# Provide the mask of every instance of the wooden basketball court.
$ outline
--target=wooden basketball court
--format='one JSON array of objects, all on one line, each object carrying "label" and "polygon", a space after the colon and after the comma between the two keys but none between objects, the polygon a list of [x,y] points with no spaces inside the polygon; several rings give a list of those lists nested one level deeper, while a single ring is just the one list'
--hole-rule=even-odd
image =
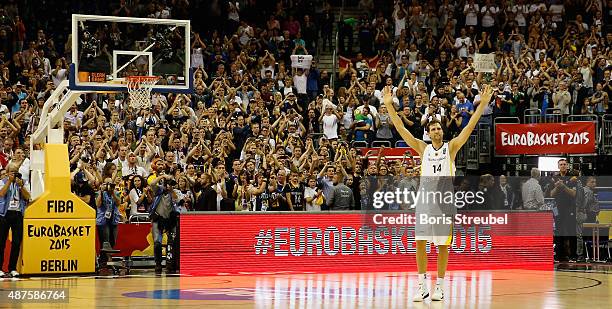
[{"label": "wooden basketball court", "polygon": [[[180,276],[154,276],[150,272],[118,278],[106,277],[85,277],[0,279],[0,287],[3,291],[21,288],[69,288],[69,302],[55,307],[82,308],[105,307],[136,308],[181,307],[206,308],[514,308],[608,308],[612,300],[612,276],[608,270],[597,272],[570,271],[504,270],[481,271],[452,271],[447,275],[445,301],[438,302],[415,303],[411,301],[416,289],[417,273],[353,273],[331,274],[246,274],[238,276],[210,276],[202,277]],[[19,303],[2,299],[0,307],[44,308],[50,305]],[[433,277],[430,284],[435,282]]]}]

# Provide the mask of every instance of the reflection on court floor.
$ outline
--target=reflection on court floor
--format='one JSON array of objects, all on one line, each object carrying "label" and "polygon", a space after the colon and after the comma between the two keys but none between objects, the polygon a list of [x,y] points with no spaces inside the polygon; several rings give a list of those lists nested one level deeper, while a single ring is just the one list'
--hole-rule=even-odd
[{"label": "reflection on court floor", "polygon": [[[488,271],[450,271],[445,279],[446,299],[440,303],[427,300],[425,304],[415,304],[411,300],[416,290],[417,277],[415,272],[395,273],[357,273],[301,274],[280,273],[274,274],[248,274],[232,276],[207,276],[197,277],[181,276],[157,277],[146,274],[119,278],[76,278],[64,279],[34,278],[15,281],[0,280],[0,289],[59,287],[69,288],[71,297],[68,308],[87,308],[100,303],[99,299],[105,299],[105,305],[124,307],[162,307],[203,306],[207,308],[419,308],[551,308],[584,307],[599,308],[607,307],[612,300],[611,285],[612,275],[603,273],[590,273],[520,270],[492,270]],[[430,279],[430,284],[435,283],[435,276]]]}]

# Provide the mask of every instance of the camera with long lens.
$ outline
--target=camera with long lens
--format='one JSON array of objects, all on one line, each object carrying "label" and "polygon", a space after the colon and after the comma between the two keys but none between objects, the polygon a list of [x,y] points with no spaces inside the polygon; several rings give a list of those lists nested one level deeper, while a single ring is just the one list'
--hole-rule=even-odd
[{"label": "camera with long lens", "polygon": [[115,184],[114,183],[110,183],[105,185],[106,186],[106,190],[107,192],[112,193],[113,192],[115,188]]}]

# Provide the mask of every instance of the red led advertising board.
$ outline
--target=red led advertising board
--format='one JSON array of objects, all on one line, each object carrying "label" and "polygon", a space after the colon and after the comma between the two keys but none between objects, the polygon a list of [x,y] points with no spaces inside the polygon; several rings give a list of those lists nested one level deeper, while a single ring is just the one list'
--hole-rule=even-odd
[{"label": "red led advertising board", "polygon": [[[362,213],[331,213],[323,212],[303,214],[272,213],[244,214],[181,214],[180,233],[181,237],[180,256],[181,273],[194,275],[299,272],[337,272],[416,271],[415,255],[414,224],[378,225],[367,224]],[[449,270],[491,269],[552,269],[553,263],[552,231],[554,218],[550,212],[514,212],[493,214],[505,218],[505,224],[455,224],[454,237],[449,260]],[[436,247],[428,245],[429,261],[435,261]],[[435,263],[429,263],[431,270],[435,269]]]},{"label": "red led advertising board", "polygon": [[596,132],[595,123],[591,122],[573,122],[569,123],[548,123],[526,124],[496,124],[495,129],[495,151],[497,155],[507,155],[530,154],[538,155],[547,154],[562,154],[566,153],[583,154],[595,153]]}]

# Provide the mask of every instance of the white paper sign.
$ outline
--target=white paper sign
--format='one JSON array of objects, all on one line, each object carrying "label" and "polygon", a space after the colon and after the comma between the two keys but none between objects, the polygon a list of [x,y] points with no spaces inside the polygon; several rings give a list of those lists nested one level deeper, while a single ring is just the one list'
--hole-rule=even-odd
[{"label": "white paper sign", "polygon": [[290,56],[292,64],[292,68],[295,68],[310,69],[313,56],[311,55],[292,55]]},{"label": "white paper sign", "polygon": [[474,64],[475,72],[496,72],[497,68],[497,66],[495,63],[495,55],[494,53],[488,54],[480,54],[476,53],[474,59]]}]

